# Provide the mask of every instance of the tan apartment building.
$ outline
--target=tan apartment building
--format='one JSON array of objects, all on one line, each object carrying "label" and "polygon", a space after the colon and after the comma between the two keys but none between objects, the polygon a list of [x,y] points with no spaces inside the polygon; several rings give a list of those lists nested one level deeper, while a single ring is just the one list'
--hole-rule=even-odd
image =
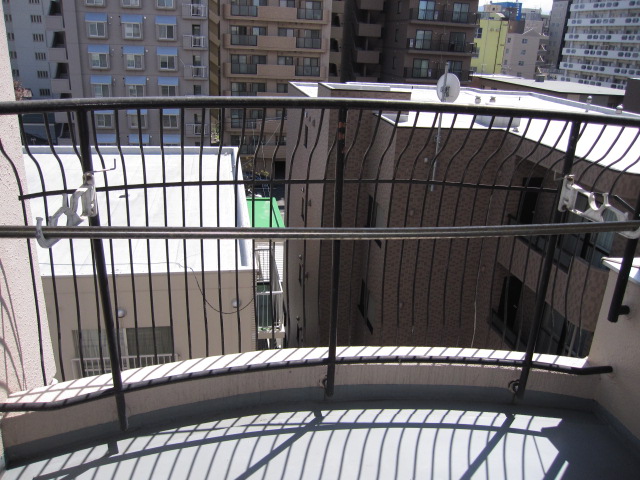
[{"label": "tan apartment building", "polygon": [[530,79],[541,73],[546,64],[546,60],[548,37],[542,33],[543,21],[526,21],[510,22],[509,31],[507,35],[503,58],[502,69],[501,73],[508,75]]},{"label": "tan apartment building", "polygon": [[[104,241],[107,271],[114,281],[109,281],[123,369],[223,354],[257,350],[254,298],[256,280],[266,276],[261,270],[263,262],[255,263],[251,240],[125,240]],[[218,226],[251,226],[243,185],[229,184],[182,188],[174,185],[184,175],[184,182],[236,179],[237,149],[224,147],[219,157],[217,147],[196,147],[174,148],[146,147],[143,158],[139,147],[122,147],[122,154],[114,147],[102,147],[99,154],[106,158],[117,158],[115,169],[104,174],[112,190],[109,195],[96,193],[102,225],[123,226]],[[100,308],[92,251],[88,240],[59,241],[48,248],[37,248],[47,314],[56,357],[58,380],[94,375],[111,370],[106,335]],[[25,158],[26,176],[31,194],[63,187],[65,176],[72,190],[81,186],[82,173],[73,147],[57,147],[55,151],[59,164],[49,147],[33,147]],[[30,200],[33,218],[53,215],[64,202],[59,194]],[[96,187],[103,187],[103,175],[96,175]],[[163,176],[175,186],[162,187]],[[145,185],[144,189],[126,189],[133,185]],[[67,217],[61,216],[58,224],[64,224]]]},{"label": "tan apartment building", "polygon": [[[323,81],[329,77],[329,50],[331,30],[331,2],[327,0],[258,0],[254,1],[223,0],[221,18],[220,81],[222,96],[280,96],[287,95],[290,80]],[[254,160],[256,171],[264,170],[281,178],[284,174],[286,136],[281,128],[284,112],[280,109],[249,109],[236,108],[225,110],[223,144],[239,146],[242,163],[250,162],[252,166],[246,168],[252,170]]]},{"label": "tan apartment building", "polygon": [[[435,114],[387,112],[351,112],[347,122],[342,218],[344,227],[401,227],[524,224],[549,222],[555,210],[554,196],[568,135],[567,122],[553,122],[546,131],[543,120],[497,118],[490,130],[491,117],[445,116],[439,141]],[[354,345],[423,345],[523,349],[528,339],[546,236],[488,239],[354,241],[342,243],[338,308],[338,343]],[[589,348],[608,273],[601,264],[602,257],[620,254],[625,242],[618,234],[566,235],[558,246],[546,297],[540,345],[543,352],[584,356]],[[313,182],[334,177],[334,154],[328,155],[337,119],[332,112],[324,123],[319,123],[319,112],[311,113],[303,121],[298,145],[289,145],[291,156],[287,174],[290,183],[287,216],[289,226],[330,226],[333,218],[333,185]],[[330,317],[331,242],[287,242],[287,298],[290,345],[316,346],[326,344]],[[579,146],[573,171],[582,187],[601,192],[612,192],[629,202],[638,195],[638,171],[623,160],[635,138],[633,132],[613,143],[614,135],[603,134],[596,126],[591,126]],[[434,88],[380,84],[375,90],[362,84],[292,84],[300,96],[382,98],[435,101]],[[584,111],[583,104],[531,94],[463,89],[457,102],[565,111]],[[289,117],[289,135],[295,136],[301,119]],[[594,107],[601,114],[615,111]],[[574,215],[566,221],[582,221]]]},{"label": "tan apartment building", "polygon": [[401,0],[397,2],[388,2],[385,14],[385,29],[381,81],[396,83],[402,82],[411,83],[435,83],[444,72],[446,62],[450,63],[450,71],[458,76],[463,83],[469,81],[470,66],[477,21],[478,1],[452,2],[421,0]]}]

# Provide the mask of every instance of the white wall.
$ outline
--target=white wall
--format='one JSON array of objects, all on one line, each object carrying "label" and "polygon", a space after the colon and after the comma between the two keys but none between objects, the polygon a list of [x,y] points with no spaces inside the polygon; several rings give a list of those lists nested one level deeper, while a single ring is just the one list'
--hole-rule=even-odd
[{"label": "white wall", "polygon": [[[7,396],[14,392],[43,385],[43,380],[40,358],[38,328],[27,246],[24,239],[14,240],[0,239],[0,365],[0,401],[4,401]],[[0,154],[0,225],[24,225],[22,206],[18,198],[19,192],[15,177],[7,158]],[[24,167],[22,159],[22,150],[17,119],[12,116],[0,116],[0,141],[7,155],[15,162],[20,176],[24,179]],[[11,101],[15,99],[6,39],[6,33],[3,13],[0,17],[0,101]],[[38,265],[35,258],[37,286],[37,294],[40,301],[41,331],[47,381],[52,378],[55,368],[51,347]],[[0,453],[4,451],[0,443]]]}]

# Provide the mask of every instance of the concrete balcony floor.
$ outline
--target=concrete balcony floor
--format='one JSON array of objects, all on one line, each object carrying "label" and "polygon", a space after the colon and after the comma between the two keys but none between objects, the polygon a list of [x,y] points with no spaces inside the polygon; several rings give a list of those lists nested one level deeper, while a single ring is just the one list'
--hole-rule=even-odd
[{"label": "concrete balcony floor", "polygon": [[640,459],[606,422],[591,412],[553,408],[435,400],[429,401],[409,401],[403,400],[293,403],[285,400],[276,407],[266,405],[259,410],[245,410],[206,419],[193,418],[178,425],[167,422],[159,427],[128,432],[106,443],[83,445],[76,449],[10,469],[2,476],[2,480],[70,478],[91,479],[281,478],[444,479],[456,478],[529,479],[567,478],[571,479],[638,478]]}]

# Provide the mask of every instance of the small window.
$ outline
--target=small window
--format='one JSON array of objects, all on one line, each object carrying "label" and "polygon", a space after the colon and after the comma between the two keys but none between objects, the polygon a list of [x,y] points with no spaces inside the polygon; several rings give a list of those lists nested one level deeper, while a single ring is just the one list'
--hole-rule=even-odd
[{"label": "small window", "polygon": [[125,54],[125,68],[128,70],[140,70],[144,68],[144,54]]},{"label": "small window", "polygon": [[12,22],[12,18],[11,14],[5,14],[4,17],[5,19],[5,23],[9,23]]},{"label": "small window", "polygon": [[175,71],[177,68],[177,56],[173,55],[158,55],[159,63],[159,69],[166,71]]},{"label": "small window", "polygon": [[[33,34],[33,41],[36,42],[44,42],[45,39],[44,34]],[[11,34],[12,36],[14,35],[12,34]],[[13,38],[10,39],[13,40]]]},{"label": "small window", "polygon": [[162,120],[163,128],[171,129],[175,129],[178,128],[179,124],[179,115],[175,114],[163,114],[162,116]]},{"label": "small window", "polygon": [[143,85],[126,85],[127,96],[132,97],[143,97],[145,94],[145,86]]},{"label": "small window", "polygon": [[10,59],[17,59],[17,52],[15,51],[9,51],[9,55]]},{"label": "small window", "polygon": [[175,40],[176,36],[176,25],[168,24],[157,24],[157,30],[158,40]]},{"label": "small window", "polygon": [[293,65],[293,57],[291,56],[278,56],[277,61],[279,66],[280,65]]},{"label": "small window", "polygon": [[286,83],[278,83],[277,86],[277,93],[288,93],[288,84]]},{"label": "small window", "polygon": [[105,4],[105,0],[85,0],[85,5],[90,6],[104,6]]},{"label": "small window", "polygon": [[521,50],[521,55],[526,55],[527,51],[526,53],[526,50]]},{"label": "small window", "polygon": [[157,0],[157,8],[162,9],[173,9],[174,7],[174,0]]},{"label": "small window", "polygon": [[134,40],[143,38],[142,21],[131,21],[123,20],[122,23],[123,38],[128,39],[132,39]]},{"label": "small window", "polygon": [[40,96],[46,97],[51,95],[51,93],[50,89],[40,89],[39,92]]},{"label": "small window", "polygon": [[128,110],[127,113],[128,123],[130,128],[134,128],[147,129],[147,110],[140,110],[140,116],[139,118],[137,110]]},{"label": "small window", "polygon": [[93,84],[91,85],[93,97],[100,98],[110,97],[110,84]]},{"label": "small window", "polygon": [[193,95],[202,95],[202,85],[193,85]]},{"label": "small window", "polygon": [[163,96],[176,96],[177,94],[177,87],[174,85],[160,85],[160,95]]},{"label": "small window", "polygon": [[38,60],[46,60],[46,53],[44,52],[35,52],[35,59]]},{"label": "small window", "polygon": [[14,33],[10,32],[7,32],[7,39],[8,41],[12,41],[15,40],[15,37]]},{"label": "small window", "polygon": [[129,8],[139,8],[140,6],[140,0],[121,0],[121,3],[122,7]]},{"label": "small window", "polygon": [[524,61],[518,61],[518,66],[524,66]]},{"label": "small window", "polygon": [[41,79],[49,78],[49,72],[45,70],[40,70],[38,71],[37,72],[37,77]]},{"label": "small window", "polygon": [[107,33],[106,22],[90,21],[87,24],[87,33],[88,37],[93,38],[107,38]]},{"label": "small window", "polygon": [[528,39],[524,38],[523,40],[522,38],[522,44],[526,44],[528,43]]},{"label": "small window", "polygon": [[30,18],[31,23],[42,23],[42,16],[40,15],[31,15]]},{"label": "small window", "polygon": [[109,69],[109,55],[105,53],[90,53],[90,67],[93,69]]},{"label": "small window", "polygon": [[95,122],[96,128],[113,128],[113,113],[95,113]]}]

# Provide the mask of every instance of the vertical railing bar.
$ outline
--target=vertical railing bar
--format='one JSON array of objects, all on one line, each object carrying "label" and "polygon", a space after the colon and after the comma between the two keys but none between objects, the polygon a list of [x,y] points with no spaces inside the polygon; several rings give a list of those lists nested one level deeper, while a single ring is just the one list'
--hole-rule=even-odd
[{"label": "vertical railing bar", "polygon": [[[200,240],[201,281],[202,283],[202,303],[205,341],[205,357],[210,355],[209,339],[208,318],[206,292],[205,257],[204,240]],[[198,184],[199,204],[199,221],[200,227],[204,227],[203,202],[203,141],[205,109],[203,107],[201,111],[202,119],[200,124],[201,126],[200,145],[198,151],[198,170],[199,180]],[[183,108],[181,110],[182,116],[186,114]]]},{"label": "vertical railing bar", "polygon": [[[216,249],[217,255],[217,272],[218,306],[221,337],[221,351],[224,355],[224,313],[222,301],[221,245],[220,239],[217,239]],[[220,182],[221,159],[224,141],[225,127],[225,108],[221,108],[220,117],[222,120],[220,123],[219,141],[217,161],[216,181]],[[221,213],[220,208],[220,184],[216,188],[216,226],[220,228],[220,217]],[[240,154],[238,148],[238,157]],[[235,160],[238,162],[239,158]]]},{"label": "vertical railing bar", "polygon": [[[531,330],[531,334],[528,340],[522,371],[516,387],[515,394],[516,398],[523,399],[529,374],[531,369],[535,347],[538,339],[543,318],[544,308],[547,290],[553,264],[555,248],[558,239],[558,235],[551,235],[546,246],[544,259],[538,284],[538,290],[534,313],[534,320]],[[562,176],[568,175],[572,168],[574,161],[576,149],[580,134],[581,122],[573,122],[571,128],[567,150],[563,164],[562,171]],[[565,213],[561,212],[556,209],[553,215],[553,219],[552,223],[560,223]],[[559,185],[555,200],[556,205],[560,193],[561,185]]]},{"label": "vertical railing bar", "polygon": [[[335,388],[335,375],[337,342],[338,320],[338,305],[340,270],[340,255],[341,244],[340,240],[332,240],[332,269],[331,292],[331,307],[330,330],[327,372],[325,390],[325,395],[332,398]],[[342,226],[342,204],[344,172],[344,163],[346,139],[345,138],[347,114],[347,109],[343,107],[339,109],[338,130],[335,171],[333,224],[334,228],[338,228]]]},{"label": "vertical railing bar", "polygon": [[[116,393],[116,404],[119,422],[121,430],[125,431],[128,423],[126,413],[125,400],[123,389],[116,334],[111,305],[105,256],[102,241],[98,239],[91,239],[94,250],[94,260],[98,273],[98,278],[102,307],[104,318],[112,370],[113,387]],[[76,114],[78,118],[78,134],[80,143],[81,161],[84,173],[89,172],[93,170],[87,123],[87,110],[77,110]],[[89,218],[89,225],[93,227],[100,227],[99,215]]]},{"label": "vertical railing bar", "polygon": [[[175,329],[173,313],[172,284],[171,286],[171,271],[169,247],[169,241],[168,238],[165,242],[166,269],[168,302],[169,326],[171,333],[171,347],[172,361],[176,361],[175,338]],[[162,181],[164,225],[169,227],[168,214],[167,191],[167,172],[166,155],[164,145],[164,129],[162,121],[160,121],[160,147],[162,170]],[[136,113],[138,120],[138,129],[141,125],[141,113],[139,108]]]},{"label": "vertical railing bar", "polygon": [[[633,239],[628,239],[626,243],[622,261],[614,289],[607,318],[611,322],[617,322],[620,314],[625,315],[629,313],[629,307],[622,305],[635,254],[638,244],[638,238]],[[635,209],[631,220],[637,220],[640,216],[640,194],[636,201]]]}]

